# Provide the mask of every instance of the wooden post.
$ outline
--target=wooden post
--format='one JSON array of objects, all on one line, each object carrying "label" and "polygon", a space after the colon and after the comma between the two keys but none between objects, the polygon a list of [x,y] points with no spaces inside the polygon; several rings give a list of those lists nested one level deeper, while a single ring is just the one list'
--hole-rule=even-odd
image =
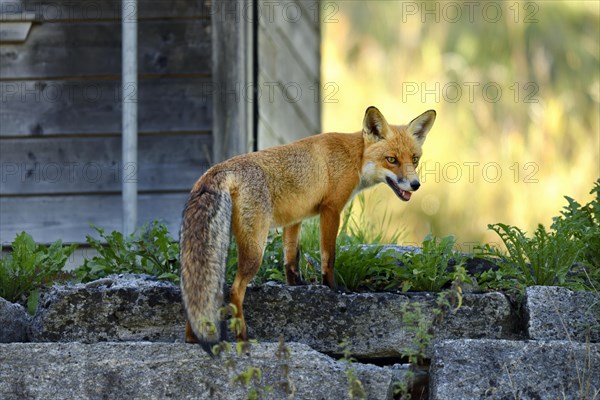
[{"label": "wooden post", "polygon": [[134,232],[137,224],[137,175],[138,171],[137,154],[137,96],[138,92],[137,71],[137,0],[123,0],[122,5],[122,123],[122,178],[123,234],[126,235]]},{"label": "wooden post", "polygon": [[234,0],[215,0],[212,5],[213,9],[211,14],[213,42],[213,163],[219,162],[238,154],[245,153],[253,149],[253,117],[254,86],[258,83],[253,81],[253,49],[255,45],[252,34],[255,2],[251,0],[244,1]]}]

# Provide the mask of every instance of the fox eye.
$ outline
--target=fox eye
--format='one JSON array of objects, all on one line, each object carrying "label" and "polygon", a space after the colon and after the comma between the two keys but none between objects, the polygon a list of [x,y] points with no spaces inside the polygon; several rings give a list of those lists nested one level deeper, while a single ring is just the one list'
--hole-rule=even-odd
[{"label": "fox eye", "polygon": [[394,157],[386,157],[387,162],[391,164],[397,164],[397,159]]},{"label": "fox eye", "polygon": [[413,156],[412,159],[413,164],[416,166],[418,164],[419,160],[420,159],[416,156]]}]

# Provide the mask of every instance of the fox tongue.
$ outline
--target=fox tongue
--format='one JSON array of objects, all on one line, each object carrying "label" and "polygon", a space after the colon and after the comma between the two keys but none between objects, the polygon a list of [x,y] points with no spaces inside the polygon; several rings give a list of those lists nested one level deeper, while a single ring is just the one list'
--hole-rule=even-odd
[{"label": "fox tongue", "polygon": [[410,200],[412,193],[407,191],[401,190],[401,197],[405,200],[407,201]]},{"label": "fox tongue", "polygon": [[386,181],[388,184],[396,194],[400,198],[405,201],[409,201],[411,197],[412,193],[408,191],[406,191],[400,188],[396,182],[392,179],[388,177],[386,177]]}]

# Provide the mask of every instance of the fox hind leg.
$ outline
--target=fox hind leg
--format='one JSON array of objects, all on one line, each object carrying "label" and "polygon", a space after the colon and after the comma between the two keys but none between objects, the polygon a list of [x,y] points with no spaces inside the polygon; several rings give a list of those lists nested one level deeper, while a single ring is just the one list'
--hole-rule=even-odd
[{"label": "fox hind leg", "polygon": [[243,304],[247,285],[254,277],[258,271],[261,265],[269,228],[269,224],[253,229],[246,229],[236,233],[236,239],[238,247],[238,269],[231,290],[230,301],[236,308],[236,318],[240,319],[241,324],[239,332],[236,332],[238,340],[247,340],[247,330],[243,310]]},{"label": "fox hind leg", "polygon": [[188,343],[199,343],[198,339],[194,333],[190,324],[189,321],[186,320],[185,338],[185,342]]}]

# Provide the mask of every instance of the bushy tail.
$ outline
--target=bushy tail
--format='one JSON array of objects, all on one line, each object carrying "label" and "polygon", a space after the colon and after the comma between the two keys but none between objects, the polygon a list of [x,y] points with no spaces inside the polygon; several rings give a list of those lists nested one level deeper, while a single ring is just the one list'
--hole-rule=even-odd
[{"label": "bushy tail", "polygon": [[202,346],[207,351],[222,338],[220,324],[220,309],[223,305],[225,280],[225,274],[231,231],[232,202],[229,190],[222,182],[214,181],[202,184],[190,194],[183,213],[183,220],[180,233],[181,287],[183,300],[190,326]]}]

